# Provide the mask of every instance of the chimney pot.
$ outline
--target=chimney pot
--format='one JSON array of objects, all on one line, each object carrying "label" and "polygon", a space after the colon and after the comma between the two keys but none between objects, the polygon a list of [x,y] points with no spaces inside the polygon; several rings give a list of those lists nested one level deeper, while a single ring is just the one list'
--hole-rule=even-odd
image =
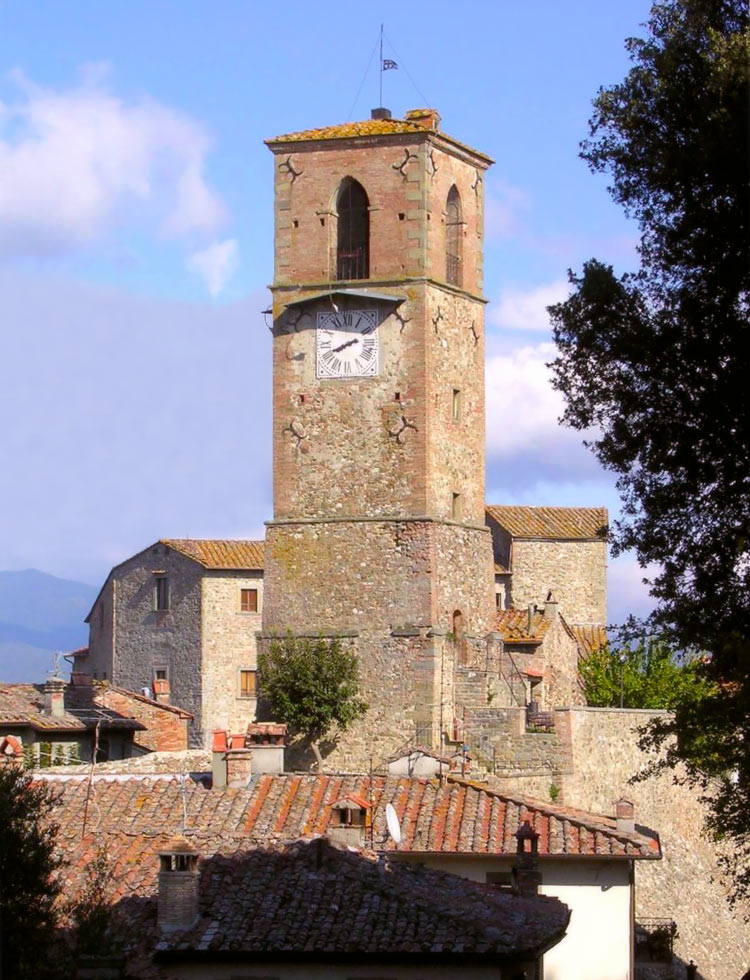
[{"label": "chimney pot", "polygon": [[226,785],[231,788],[244,788],[248,786],[252,777],[252,764],[253,750],[246,748],[239,748],[231,747],[224,754],[226,766]]},{"label": "chimney pot", "polygon": [[558,613],[558,603],[551,590],[547,596],[544,607],[544,616],[546,620],[554,620]]},{"label": "chimney pot", "polygon": [[535,634],[535,619],[536,607],[534,603],[529,603],[528,608],[528,635],[533,638]]},{"label": "chimney pot", "polygon": [[153,684],[154,698],[158,703],[169,704],[170,694],[170,687],[168,679],[158,678],[160,679],[154,679]]},{"label": "chimney pot", "polygon": [[619,832],[635,833],[634,812],[634,803],[624,798],[620,798],[616,803],[616,827]]},{"label": "chimney pot", "polygon": [[378,120],[391,119],[392,115],[391,111],[387,108],[383,107],[376,107],[371,110],[371,119]]}]

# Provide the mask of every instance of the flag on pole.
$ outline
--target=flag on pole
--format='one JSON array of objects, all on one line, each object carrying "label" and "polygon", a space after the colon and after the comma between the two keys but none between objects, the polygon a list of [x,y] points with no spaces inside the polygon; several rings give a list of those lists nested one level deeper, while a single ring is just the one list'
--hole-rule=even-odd
[{"label": "flag on pole", "polygon": [[392,69],[397,69],[398,67],[397,63],[393,60],[389,59],[383,59],[383,69],[384,71]]}]

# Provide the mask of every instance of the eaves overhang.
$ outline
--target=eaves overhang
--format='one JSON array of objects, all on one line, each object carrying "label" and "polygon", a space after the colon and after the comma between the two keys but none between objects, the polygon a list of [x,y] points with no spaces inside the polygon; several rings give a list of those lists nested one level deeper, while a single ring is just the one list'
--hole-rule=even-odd
[{"label": "eaves overhang", "polygon": [[308,303],[337,297],[361,299],[379,302],[390,303],[397,306],[406,301],[407,297],[403,295],[384,293],[367,289],[342,287],[314,293],[301,298],[284,303],[285,308],[298,307]]}]

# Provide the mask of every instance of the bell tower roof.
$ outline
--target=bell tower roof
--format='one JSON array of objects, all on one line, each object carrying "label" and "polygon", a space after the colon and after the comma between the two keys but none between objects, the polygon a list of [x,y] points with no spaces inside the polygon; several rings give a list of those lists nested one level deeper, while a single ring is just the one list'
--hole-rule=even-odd
[{"label": "bell tower roof", "polygon": [[301,143],[408,135],[413,136],[432,137],[470,154],[489,165],[494,162],[490,157],[440,131],[440,115],[435,109],[416,109],[406,111],[404,119],[388,118],[376,118],[305,130],[281,135],[265,141],[269,148],[273,149],[291,143]]}]

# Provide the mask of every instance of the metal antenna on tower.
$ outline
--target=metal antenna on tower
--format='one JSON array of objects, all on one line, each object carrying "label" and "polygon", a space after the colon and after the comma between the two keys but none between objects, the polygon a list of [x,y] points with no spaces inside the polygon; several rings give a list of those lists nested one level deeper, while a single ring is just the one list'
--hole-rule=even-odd
[{"label": "metal antenna on tower", "polygon": [[383,42],[384,26],[381,22],[380,33],[380,48],[379,71],[379,106],[383,107],[383,73],[388,70],[394,70],[398,68],[398,64],[393,60],[383,58]]}]

